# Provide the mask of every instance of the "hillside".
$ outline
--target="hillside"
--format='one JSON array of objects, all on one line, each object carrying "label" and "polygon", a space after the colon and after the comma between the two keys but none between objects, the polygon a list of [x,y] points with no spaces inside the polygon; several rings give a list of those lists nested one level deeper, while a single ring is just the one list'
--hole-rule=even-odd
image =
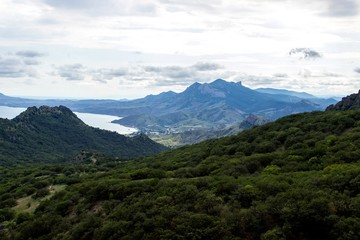
[{"label": "hillside", "polygon": [[121,158],[132,158],[157,153],[165,149],[164,147],[154,142],[143,135],[137,136],[132,138],[123,136],[113,132],[98,129],[90,127],[85,124],[72,112],[67,108],[62,106],[56,107],[49,107],[43,106],[39,108],[31,107],[12,120],[4,119],[0,119],[0,161],[3,165],[4,163],[25,162],[39,162],[62,161],[69,160],[82,150],[89,150],[104,153]]},{"label": "hillside", "polygon": [[151,139],[163,145],[174,148],[197,143],[211,139],[214,139],[222,137],[234,135],[246,129],[253,128],[251,127],[262,125],[270,121],[269,120],[250,114],[239,124],[236,124],[230,127],[224,129],[218,130],[191,130],[182,132],[174,133],[168,132],[164,134],[152,133],[147,134]]},{"label": "hillside", "polygon": [[[267,239],[312,240],[359,239],[360,219],[360,177],[360,110],[301,113],[285,117],[278,120],[243,132],[234,136],[213,140],[163,153],[159,155],[122,163],[114,162],[99,166],[89,164],[73,165],[69,177],[76,178],[76,182],[68,182],[68,187],[48,200],[41,203],[33,215],[16,215],[11,210],[3,210],[3,218],[13,223],[2,223],[6,230],[2,231],[4,240],[12,234],[15,239],[196,239]],[[6,199],[18,198],[17,183],[28,184],[35,184],[37,178],[31,178],[25,170],[17,169],[17,179],[3,171],[3,179],[12,179],[12,184],[3,185],[2,190],[8,194]],[[66,171],[65,167],[42,167],[47,171],[45,178],[57,184],[64,183],[61,172]],[[3,206],[9,204],[9,200],[4,200]]]}]

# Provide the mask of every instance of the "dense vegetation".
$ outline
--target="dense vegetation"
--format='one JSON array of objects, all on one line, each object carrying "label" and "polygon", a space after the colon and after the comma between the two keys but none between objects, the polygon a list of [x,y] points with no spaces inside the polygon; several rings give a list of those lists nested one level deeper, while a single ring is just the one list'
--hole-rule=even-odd
[{"label": "dense vegetation", "polygon": [[90,127],[85,124],[73,113],[65,107],[43,107],[38,108],[34,107],[28,109],[13,120],[4,119],[0,119],[0,164],[12,164],[16,162],[39,162],[66,161],[73,158],[82,150],[91,150],[106,153],[121,158],[132,158],[157,153],[167,148],[154,142],[145,136],[141,135],[131,138],[112,132]]},{"label": "dense vegetation", "polygon": [[[100,161],[91,161],[92,155],[86,152],[83,163],[69,165],[42,165],[27,169],[21,166],[1,169],[1,189],[0,232],[2,239],[183,239],[259,239],[263,240],[282,239],[329,239],[352,240],[360,238],[360,109],[341,112],[332,111],[305,113],[286,117],[274,122],[245,131],[235,136],[205,142],[133,161],[121,162],[102,157]],[[66,189],[55,193],[52,198],[43,200],[34,213],[16,212],[12,207],[15,199],[32,195],[52,184],[67,184]]]}]

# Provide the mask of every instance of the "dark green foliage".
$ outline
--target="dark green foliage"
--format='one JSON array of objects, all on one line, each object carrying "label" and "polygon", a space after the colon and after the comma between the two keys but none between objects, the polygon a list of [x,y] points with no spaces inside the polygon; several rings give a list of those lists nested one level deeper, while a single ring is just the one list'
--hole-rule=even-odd
[{"label": "dark green foliage", "polygon": [[46,188],[42,188],[36,191],[36,192],[32,197],[35,199],[42,198],[50,194],[50,193],[49,189],[45,187]]},{"label": "dark green foliage", "polygon": [[[73,113],[65,107],[61,106],[52,108],[43,106],[39,108],[33,107],[28,109],[13,120],[0,119],[0,163],[5,164],[12,164],[16,162],[47,162],[77,160],[75,161],[88,160],[87,156],[77,155],[83,150],[89,150],[92,152],[100,152],[121,158],[132,158],[157,153],[166,149],[165,147],[152,141],[144,135],[141,135],[130,138],[113,132],[102,130],[87,126]],[[92,160],[96,161],[98,159],[94,158]]]},{"label": "dark green foliage", "polygon": [[1,209],[0,210],[0,222],[8,221],[13,219],[15,216],[15,212],[11,209],[7,208],[3,208]]},{"label": "dark green foliage", "polygon": [[28,171],[20,166],[9,169],[2,168],[0,172],[6,180],[1,182],[0,195],[6,200],[24,193],[23,185],[32,187],[59,182],[64,182],[64,178],[76,178],[77,182],[68,186],[65,190],[57,193],[50,199],[42,202],[32,216],[7,215],[8,208],[4,209],[7,219],[14,222],[13,228],[7,228],[18,239],[250,239],[272,240],[277,239],[301,240],[305,239],[312,240],[359,239],[360,225],[360,110],[341,112],[318,112],[294,115],[244,132],[235,136],[209,141],[153,156],[126,162],[107,161],[97,164],[86,162],[71,165],[67,164],[34,166]]}]

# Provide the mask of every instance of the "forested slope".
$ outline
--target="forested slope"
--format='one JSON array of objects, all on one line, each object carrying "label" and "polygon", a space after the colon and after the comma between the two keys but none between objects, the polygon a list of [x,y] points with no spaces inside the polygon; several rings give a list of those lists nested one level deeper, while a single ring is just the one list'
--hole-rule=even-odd
[{"label": "forested slope", "polygon": [[[340,239],[360,239],[360,110],[304,113],[285,117],[274,122],[245,131],[237,135],[182,148],[155,156],[122,163],[108,162],[103,165],[84,164],[75,166],[71,176],[77,176],[77,181],[69,184],[66,189],[54,195],[52,199],[42,202],[33,215],[20,218],[15,215],[8,217],[7,232],[2,231],[4,238],[12,236],[16,239],[193,239]],[[52,179],[55,183],[60,174],[54,171]],[[7,193],[15,192],[9,185]]]},{"label": "forested slope", "polygon": [[66,161],[72,160],[81,150],[90,150],[104,153],[121,158],[131,158],[158,153],[166,148],[143,135],[131,138],[112,132],[91,127],[85,124],[69,109],[63,106],[55,107],[49,107],[43,106],[39,108],[31,107],[12,120],[4,119],[0,119],[0,164],[11,164],[21,162],[43,162]]}]

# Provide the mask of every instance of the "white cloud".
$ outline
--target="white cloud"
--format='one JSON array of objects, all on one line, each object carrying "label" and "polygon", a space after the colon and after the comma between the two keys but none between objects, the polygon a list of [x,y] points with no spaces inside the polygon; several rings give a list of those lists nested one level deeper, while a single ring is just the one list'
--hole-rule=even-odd
[{"label": "white cloud", "polygon": [[85,72],[86,70],[84,66],[80,64],[67,64],[69,65],[65,65],[58,67],[56,67],[56,71],[54,74],[54,75],[58,74],[61,77],[69,81],[71,81],[84,80],[85,76]]},{"label": "white cloud", "polygon": [[312,49],[308,48],[295,48],[290,50],[289,55],[299,55],[300,53],[300,58],[305,59],[315,59],[320,58],[322,57],[320,53]]},{"label": "white cloud", "polygon": [[0,56],[0,78],[12,78],[31,77],[35,77],[37,76],[37,72],[33,65],[38,65],[41,63],[36,60],[32,59],[22,59],[22,55],[21,57],[19,57],[10,53],[4,56]]}]

